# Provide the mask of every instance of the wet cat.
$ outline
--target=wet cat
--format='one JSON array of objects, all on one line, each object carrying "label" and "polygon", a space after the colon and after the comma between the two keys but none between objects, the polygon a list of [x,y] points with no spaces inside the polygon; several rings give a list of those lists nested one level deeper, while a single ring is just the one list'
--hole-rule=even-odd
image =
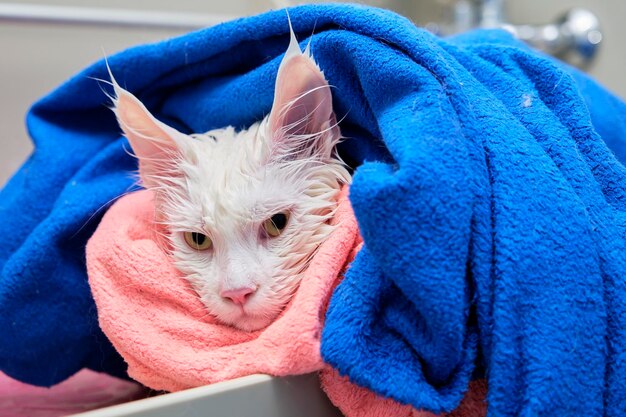
[{"label": "wet cat", "polygon": [[329,84],[307,49],[302,53],[292,30],[290,44],[278,70],[273,106],[269,115],[245,130],[237,131],[230,126],[200,134],[186,135],[155,119],[139,100],[112,80],[115,91],[113,110],[139,162],[139,173],[142,185],[156,193],[156,212],[167,228],[171,255],[177,268],[188,280],[210,313],[222,322],[250,332],[265,327],[275,319],[296,291],[302,274],[319,245],[332,231],[329,221],[336,207],[336,197],[341,187],[350,182],[350,174],[334,149],[342,137],[333,110]]}]

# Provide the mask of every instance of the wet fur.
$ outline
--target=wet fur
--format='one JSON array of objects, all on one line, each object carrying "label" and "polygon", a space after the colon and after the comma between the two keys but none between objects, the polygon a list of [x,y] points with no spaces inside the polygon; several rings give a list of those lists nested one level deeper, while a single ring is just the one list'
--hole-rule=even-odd
[{"label": "wet fur", "polygon": [[[336,198],[342,185],[350,182],[350,175],[334,149],[341,137],[332,106],[329,86],[307,50],[302,54],[292,31],[290,45],[280,66],[272,112],[261,121],[238,133],[232,126],[200,134],[185,135],[154,119],[141,103],[112,79],[115,88],[114,111],[139,160],[141,180],[144,186],[155,191],[158,216],[167,228],[172,257],[176,266],[189,281],[210,313],[222,322],[250,331],[265,327],[277,317],[296,291],[302,274],[318,247],[332,231],[329,221],[336,207]],[[260,230],[264,221],[280,211],[287,211],[291,214],[287,226],[279,237],[269,238]],[[219,295],[223,288],[236,288],[252,284],[259,288],[242,308]],[[213,250],[198,252],[185,243],[183,232],[204,233],[213,240]]]}]

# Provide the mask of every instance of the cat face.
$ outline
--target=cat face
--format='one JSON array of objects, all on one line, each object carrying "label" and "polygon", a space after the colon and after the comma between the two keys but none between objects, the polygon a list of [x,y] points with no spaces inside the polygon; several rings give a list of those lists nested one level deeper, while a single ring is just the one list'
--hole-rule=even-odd
[{"label": "cat face", "polygon": [[231,127],[209,131],[203,134],[185,135],[155,119],[137,98],[113,82],[116,94],[114,111],[139,161],[139,172],[143,186],[156,192],[157,217],[167,228],[172,257],[176,266],[189,281],[210,313],[223,322],[245,330],[255,330],[265,327],[278,315],[297,289],[302,274],[316,250],[332,230],[328,223],[336,207],[336,198],[340,187],[350,181],[349,174],[334,152],[340,135],[333,110],[330,89],[322,73],[307,52],[302,53],[292,32],[290,45],[278,71],[272,111],[266,118],[245,130],[237,132]]}]

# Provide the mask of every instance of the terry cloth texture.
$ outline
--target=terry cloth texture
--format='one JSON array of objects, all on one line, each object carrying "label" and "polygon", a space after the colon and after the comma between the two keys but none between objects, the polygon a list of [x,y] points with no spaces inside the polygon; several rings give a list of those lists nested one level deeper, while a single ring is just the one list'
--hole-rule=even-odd
[{"label": "terry cloth texture", "polygon": [[138,384],[115,378],[103,373],[98,373],[88,370],[83,370],[72,377],[50,389],[26,384],[12,379],[4,374],[0,374],[0,417],[59,417],[71,415],[140,399],[149,395],[148,390]]},{"label": "terry cloth texture", "polygon": [[[438,415],[425,411],[419,411],[409,405],[403,405],[391,399],[382,397],[364,388],[359,387],[349,382],[349,378],[340,376],[336,370],[331,367],[327,366],[320,373],[322,387],[334,405],[347,417],[434,417]],[[487,413],[487,404],[485,400],[487,392],[486,382],[482,380],[471,381],[468,391],[458,407],[450,413],[441,414],[442,417],[485,417]]]},{"label": "terry cloth texture", "polygon": [[[266,328],[255,332],[245,332],[220,323],[210,315],[188,283],[174,267],[171,258],[165,250],[164,231],[155,222],[155,209],[152,191],[140,191],[120,198],[107,212],[87,246],[89,280],[96,303],[101,327],[127,363],[130,376],[145,385],[156,390],[176,391],[258,373],[282,376],[321,371],[322,387],[334,404],[348,417],[380,417],[384,416],[435,417],[432,413],[417,410],[409,405],[403,405],[355,385],[323,362],[320,355],[320,339],[324,315],[332,291],[340,280],[346,267],[361,247],[357,224],[344,190],[333,222],[337,225],[330,236],[320,247],[304,275],[295,296],[282,314]],[[483,383],[475,383],[454,416],[480,417],[485,415],[485,391]]]},{"label": "terry cloth texture", "polygon": [[[379,66],[378,85],[387,93],[371,104],[394,163],[365,163],[356,171],[350,197],[366,244],[332,297],[323,334],[322,351],[324,359],[358,384],[399,401],[437,412],[450,410],[458,404],[475,366],[489,381],[488,408],[493,416],[549,415],[572,416],[585,414],[619,416],[626,410],[626,337],[624,224],[626,172],[597,132],[574,78],[550,60],[500,41],[442,43],[428,46],[413,41],[421,35],[418,31],[403,44],[403,58]],[[623,123],[615,123],[613,137],[624,139]]]},{"label": "terry cloth texture", "polygon": [[[314,5],[289,10],[301,45],[311,42],[312,52],[333,88],[334,106],[347,140],[340,146],[342,155],[356,170],[350,196],[366,243],[333,300],[322,343],[324,357],[355,382],[394,399],[434,411],[452,410],[459,402],[475,367],[489,378],[489,407],[493,415],[556,414],[564,416],[602,413],[611,416],[624,409],[624,289],[618,277],[624,276],[623,224],[624,170],[603,142],[602,137],[623,156],[624,104],[587,78],[515,45],[503,32],[477,32],[472,42],[438,39],[389,11],[351,5]],[[35,104],[26,118],[36,151],[0,193],[0,330],[0,369],[20,380],[45,385],[59,382],[85,366],[121,374],[124,365],[100,331],[84,268],[84,247],[109,202],[133,187],[136,163],[124,150],[128,147],[100,89],[109,87],[93,80],[108,78],[105,62],[96,63]],[[161,43],[134,48],[108,58],[111,68],[122,85],[142,100],[156,117],[186,132],[200,132],[226,125],[248,126],[270,112],[277,69],[289,38],[284,10],[231,22]]]},{"label": "terry cloth texture", "polygon": [[127,363],[129,376],[155,390],[176,391],[258,373],[280,376],[302,374],[318,371],[324,366],[319,352],[324,313],[331,293],[360,242],[357,224],[344,191],[334,219],[336,226],[329,238],[321,245],[302,278],[301,284],[291,302],[276,320],[263,330],[247,332],[218,322],[207,310],[189,284],[174,267],[170,256],[166,251],[167,243],[162,237],[166,231],[156,227],[153,192],[144,190],[123,197],[111,207],[87,245],[87,260],[89,281],[96,304],[101,328]]}]

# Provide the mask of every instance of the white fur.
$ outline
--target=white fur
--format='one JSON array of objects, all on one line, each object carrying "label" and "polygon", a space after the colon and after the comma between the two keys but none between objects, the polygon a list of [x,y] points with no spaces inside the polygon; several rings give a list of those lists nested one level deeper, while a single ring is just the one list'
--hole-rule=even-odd
[{"label": "white fur", "polygon": [[[155,120],[136,98],[113,82],[116,91],[115,112],[140,162],[140,175],[145,186],[156,191],[158,216],[167,226],[172,256],[176,266],[190,282],[209,312],[223,322],[250,331],[265,327],[278,315],[296,291],[302,275],[317,248],[332,231],[328,223],[335,210],[338,190],[350,181],[349,173],[334,151],[340,135],[330,101],[330,90],[321,72],[308,53],[302,54],[293,36],[277,78],[276,97],[272,113],[246,130],[238,132],[231,126],[202,134],[184,135]],[[283,211],[291,213],[287,226],[278,237],[270,238],[262,233],[262,223],[273,215]],[[196,232],[210,236],[214,247],[207,251],[195,251],[184,242],[184,232]],[[242,307],[221,297],[220,291],[248,286],[257,288]],[[314,87],[291,97],[294,83]],[[308,108],[304,118],[296,120],[304,107]],[[293,73],[298,67],[305,75]]]}]

